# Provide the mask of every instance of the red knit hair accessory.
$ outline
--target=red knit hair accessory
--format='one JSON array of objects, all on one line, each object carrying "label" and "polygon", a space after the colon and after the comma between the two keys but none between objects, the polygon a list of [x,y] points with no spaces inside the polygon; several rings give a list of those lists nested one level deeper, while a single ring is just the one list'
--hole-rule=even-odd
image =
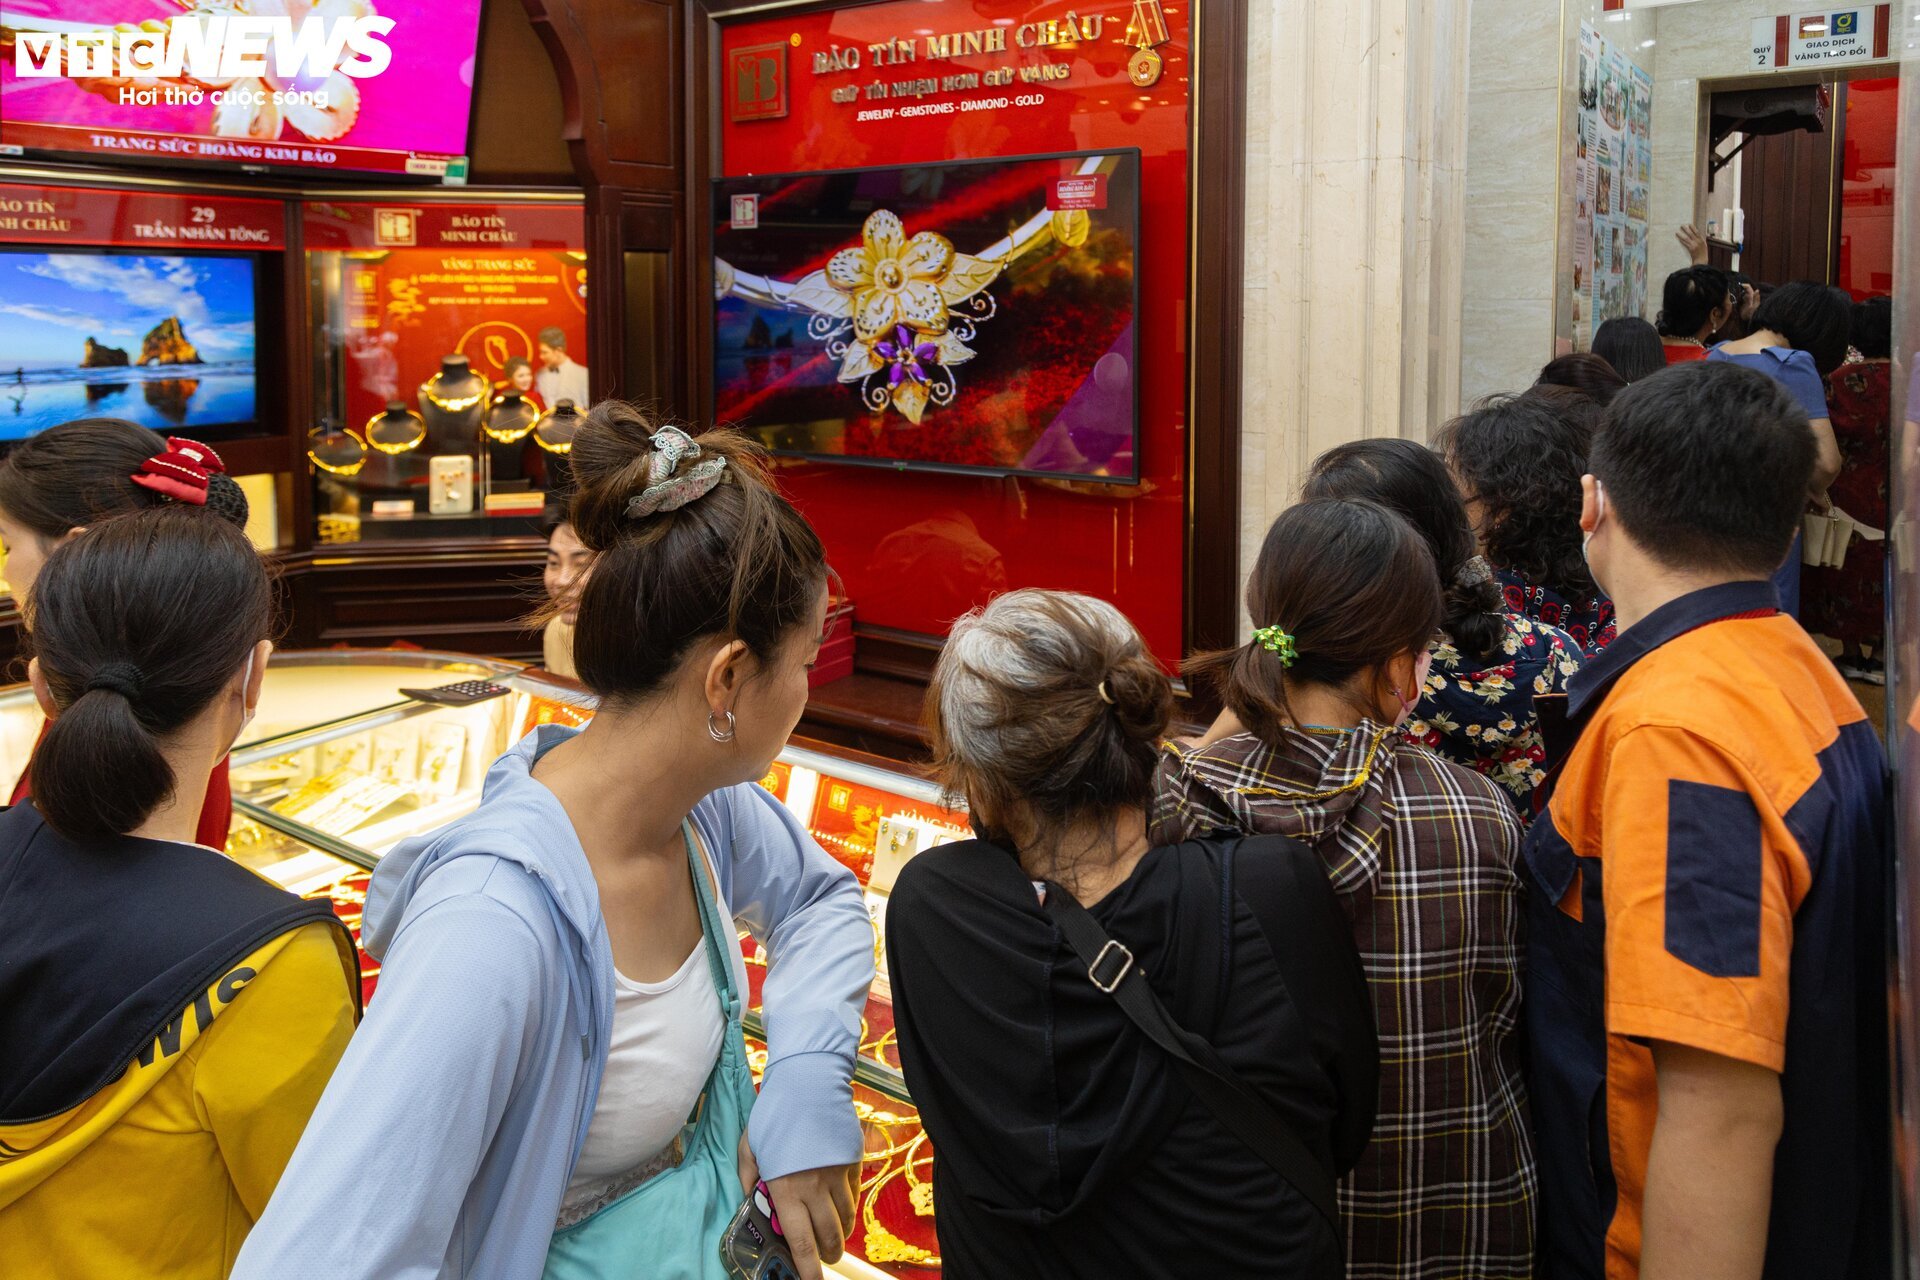
[{"label": "red knit hair accessory", "polygon": [[201,442],[169,437],[166,450],[144,462],[131,478],[135,484],[177,501],[200,506],[206,505],[210,474],[226,472],[224,463],[211,448]]}]

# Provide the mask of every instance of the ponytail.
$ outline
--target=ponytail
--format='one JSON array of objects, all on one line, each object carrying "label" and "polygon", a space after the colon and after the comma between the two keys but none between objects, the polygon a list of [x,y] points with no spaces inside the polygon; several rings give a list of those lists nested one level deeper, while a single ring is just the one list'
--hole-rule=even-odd
[{"label": "ponytail", "polygon": [[238,677],[257,644],[268,636],[272,613],[271,586],[259,557],[238,527],[191,506],[170,506],[106,520],[58,547],[46,561],[28,602],[28,642],[57,713],[35,751],[30,768],[33,801],[52,829],[73,840],[97,840],[135,830],[175,796],[179,784],[162,750],[166,740],[200,716]]},{"label": "ponytail", "polygon": [[34,753],[31,770],[33,802],[51,827],[71,840],[99,840],[133,830],[173,797],[176,779],[153,734],[144,726],[127,694],[101,686],[84,693],[51,722]]},{"label": "ponytail", "polygon": [[[1191,658],[1183,668],[1189,676],[1216,685],[1223,701],[1248,730],[1270,743],[1276,740],[1281,726],[1297,722],[1289,695],[1303,685],[1335,689],[1403,654],[1424,652],[1444,617],[1439,578],[1426,540],[1401,515],[1375,502],[1324,498],[1305,501],[1283,512],[1269,529],[1245,591],[1248,613],[1257,629],[1254,640],[1237,648]],[[1362,702],[1357,709],[1373,717],[1379,710]]]}]

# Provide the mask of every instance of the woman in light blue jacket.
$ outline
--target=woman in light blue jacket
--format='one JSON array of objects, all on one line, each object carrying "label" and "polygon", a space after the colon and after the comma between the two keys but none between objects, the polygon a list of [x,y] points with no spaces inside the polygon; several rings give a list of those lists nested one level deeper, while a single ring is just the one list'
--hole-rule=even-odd
[{"label": "woman in light blue jacket", "polygon": [[[764,995],[770,1059],[720,1205],[762,1178],[803,1277],[840,1256],[862,1147],[850,1083],[873,960],[873,936],[858,886],[754,780],[762,776],[800,718],[824,623],[827,572],[818,536],[770,486],[752,446],[727,431],[691,438],[620,403],[600,404],[575,439],[573,527],[598,556],[579,600],[575,658],[601,709],[584,730],[542,727],[494,763],[474,814],[395,849],[375,872],[365,913],[365,945],[383,964],[380,988],[235,1270],[237,1277],[538,1277],[558,1226],[584,1221],[681,1165],[719,1068],[739,1052],[727,994],[746,990],[738,949],[703,944],[703,903],[752,930],[771,957]],[[689,1242],[710,1264],[718,1241]]]}]

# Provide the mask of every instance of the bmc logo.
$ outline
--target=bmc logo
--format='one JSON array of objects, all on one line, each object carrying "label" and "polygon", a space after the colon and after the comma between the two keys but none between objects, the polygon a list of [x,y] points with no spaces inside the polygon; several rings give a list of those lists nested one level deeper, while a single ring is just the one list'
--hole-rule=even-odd
[{"label": "bmc logo", "polygon": [[783,42],[735,49],[729,55],[730,119],[735,122],[779,118],[788,114],[787,75],[787,46]]},{"label": "bmc logo", "polygon": [[416,213],[413,209],[375,209],[375,243],[382,247],[401,247],[414,246],[416,242]]}]

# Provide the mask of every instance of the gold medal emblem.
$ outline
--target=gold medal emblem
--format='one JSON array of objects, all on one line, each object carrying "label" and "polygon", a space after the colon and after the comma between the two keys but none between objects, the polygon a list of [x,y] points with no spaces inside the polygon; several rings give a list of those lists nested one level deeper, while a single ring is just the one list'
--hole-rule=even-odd
[{"label": "gold medal emblem", "polygon": [[1128,61],[1128,72],[1131,83],[1136,87],[1144,89],[1155,85],[1161,77],[1163,70],[1163,59],[1154,49],[1148,47],[1138,49]]}]

